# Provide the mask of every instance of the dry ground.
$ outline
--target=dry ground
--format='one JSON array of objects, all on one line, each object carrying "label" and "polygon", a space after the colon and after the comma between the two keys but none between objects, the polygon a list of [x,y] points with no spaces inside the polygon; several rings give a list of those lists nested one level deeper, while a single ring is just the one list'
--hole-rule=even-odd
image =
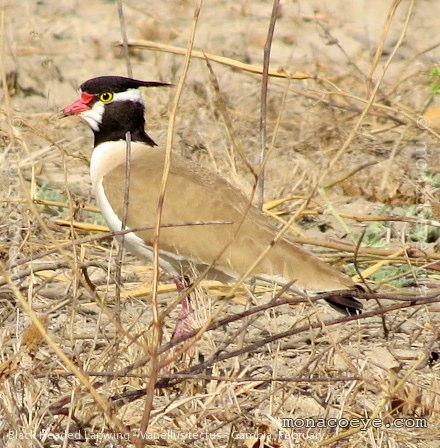
[{"label": "dry ground", "polygon": [[[149,408],[146,388],[157,364],[152,356],[151,267],[125,254],[120,299],[116,300],[116,244],[99,232],[102,219],[94,208],[87,168],[92,146],[91,131],[77,119],[59,119],[56,112],[75,99],[77,85],[95,75],[128,73],[121,48],[112,44],[122,38],[116,4],[103,0],[13,0],[1,2],[2,97],[0,123],[2,156],[0,236],[1,279],[0,447],[133,446],[142,424],[148,423],[148,445],[216,447],[290,447],[303,446],[438,447],[440,436],[439,333],[439,273],[440,167],[439,136],[435,131],[437,100],[431,88],[430,72],[439,62],[438,20],[440,4],[437,0],[401,1],[283,1],[273,40],[271,67],[281,75],[270,79],[267,118],[268,140],[272,152],[267,165],[265,197],[267,211],[278,224],[285,222],[311,197],[289,232],[328,262],[354,276],[359,270],[370,287],[393,298],[365,301],[366,313],[358,319],[342,318],[326,308],[309,303],[285,303],[269,285],[257,285],[253,294],[242,284],[231,301],[222,299],[232,287],[202,283],[193,294],[196,306],[195,329],[215,319],[211,330],[202,332],[187,355],[173,358],[168,346],[177,310],[166,308],[177,298],[170,280],[164,273],[159,288],[159,310],[165,313],[160,359],[167,365],[159,370],[150,417],[141,417]],[[239,155],[240,149],[251,163],[258,161],[261,76],[230,65],[233,60],[261,67],[272,2],[254,1],[206,1],[200,14],[194,48],[226,58],[227,65],[211,61],[215,82],[204,59],[192,59],[177,116],[174,150],[217,170],[250,193],[253,179]],[[142,39],[186,49],[195,5],[192,1],[123,2],[128,39]],[[129,53],[135,77],[178,83],[184,56],[172,52],[132,48]],[[160,142],[164,142],[174,88],[146,90],[148,130]],[[304,419],[338,419],[339,427],[300,428]],[[357,418],[379,419],[365,430],[343,425]],[[283,418],[294,418],[297,428],[283,428]],[[288,78],[296,71],[309,75],[305,80]],[[420,119],[429,108],[429,119]]]}]

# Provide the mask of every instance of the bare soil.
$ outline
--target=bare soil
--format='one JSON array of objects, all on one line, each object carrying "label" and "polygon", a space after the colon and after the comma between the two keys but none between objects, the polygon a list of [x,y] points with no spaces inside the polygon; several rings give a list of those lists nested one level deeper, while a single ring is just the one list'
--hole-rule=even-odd
[{"label": "bare soil", "polygon": [[[345,319],[318,303],[274,303],[277,292],[271,285],[240,285],[233,299],[223,300],[232,286],[204,282],[194,290],[194,329],[214,320],[217,328],[201,332],[191,349],[179,357],[168,345],[178,310],[173,282],[164,272],[159,287],[159,311],[164,313],[160,359],[166,366],[160,368],[148,420],[143,417],[149,398],[146,392],[154,368],[151,293],[152,266],[125,253],[120,299],[116,300],[116,243],[110,238],[101,239],[104,222],[95,208],[87,166],[93,144],[89,127],[74,118],[60,118],[59,111],[77,97],[76,89],[85,79],[104,74],[127,75],[127,64],[120,46],[121,28],[116,2],[101,0],[3,0],[0,23],[2,42],[0,131],[2,156],[0,235],[1,274],[0,281],[0,447],[135,446],[135,438],[143,435],[148,445],[180,447],[294,447],[299,446],[438,447],[440,438],[439,331],[440,112],[429,73],[439,64],[438,22],[440,3],[434,0],[402,1],[394,11],[391,1],[282,1],[272,44],[271,68],[285,76],[269,78],[267,121],[269,156],[266,168],[265,203],[270,218],[280,226],[310,199],[290,230],[291,236],[338,269],[362,278],[382,298],[366,300],[364,315]],[[261,75],[230,66],[233,60],[261,68],[272,4],[266,1],[205,1],[198,20],[194,48],[206,52],[215,80],[204,58],[191,61],[177,115],[174,150],[219,172],[251,194],[254,179],[239,153],[256,167],[260,148]],[[128,40],[145,40],[186,49],[195,8],[193,1],[126,1],[123,5]],[[178,83],[185,57],[168,50],[130,48],[130,60],[135,78]],[[161,146],[165,142],[170,110],[176,88],[146,89],[147,131]],[[224,56],[226,64],[215,62],[209,55]],[[305,80],[287,76],[303,72]],[[147,432],[138,432],[147,421]]]}]

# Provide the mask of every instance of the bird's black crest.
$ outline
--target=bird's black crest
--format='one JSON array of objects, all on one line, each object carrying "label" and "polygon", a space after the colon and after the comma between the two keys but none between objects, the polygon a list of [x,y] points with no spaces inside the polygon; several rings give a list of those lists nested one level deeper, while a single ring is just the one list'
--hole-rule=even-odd
[{"label": "bird's black crest", "polygon": [[169,86],[170,84],[158,82],[137,80],[135,79],[119,76],[102,76],[93,78],[81,84],[80,88],[82,92],[86,92],[92,94],[98,94],[110,91],[116,93],[125,91],[129,89],[135,89],[141,87]]}]

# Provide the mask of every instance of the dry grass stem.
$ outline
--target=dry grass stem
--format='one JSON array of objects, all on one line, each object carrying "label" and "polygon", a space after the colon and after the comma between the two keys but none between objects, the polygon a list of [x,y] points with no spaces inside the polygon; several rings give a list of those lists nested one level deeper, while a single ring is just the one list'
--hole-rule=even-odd
[{"label": "dry grass stem", "polygon": [[[194,6],[189,2],[110,2],[88,2],[87,13],[68,2],[2,2],[0,9],[0,149],[0,447],[25,447],[154,446],[227,448],[313,446],[398,446],[437,447],[440,436],[439,328],[440,296],[440,182],[438,70],[440,47],[436,39],[440,2],[328,2],[272,2],[226,1]],[[320,259],[365,285],[353,294],[365,305],[362,315],[341,316],[321,303],[328,297],[346,298],[344,290],[312,296],[293,292],[295,280],[285,286],[259,280],[251,285],[247,277],[271,246],[250,262],[248,273],[228,284],[207,275],[221,253],[199,272],[191,265],[190,286],[179,294],[172,278],[159,267],[162,228],[231,225],[227,220],[203,221],[194,216],[186,222],[162,222],[162,206],[168,192],[167,175],[175,153],[226,177],[248,194],[248,211],[255,202],[275,226],[273,244],[285,236],[315,253]],[[88,168],[93,143],[89,128],[74,117],[60,119],[60,110],[75,98],[78,85],[92,76],[130,73],[130,64],[136,79],[169,81],[176,89],[144,89],[146,131],[167,154],[154,228],[154,264],[117,250],[116,240],[146,227],[110,232],[95,204]],[[172,337],[180,301],[188,294],[194,309],[190,330],[178,339]],[[264,205],[256,182],[262,166],[264,170]],[[124,203],[131,203],[127,184]],[[355,420],[368,423],[351,428]],[[225,241],[224,252],[235,241]],[[339,427],[324,426],[334,420]]]},{"label": "dry grass stem", "polygon": [[[225,65],[238,70],[254,74],[263,74],[263,67],[256,65],[248,64],[225,57],[216,55],[193,49],[191,55],[193,58],[205,59]],[[148,49],[182,55],[186,55],[186,49],[184,48],[147,40],[129,40],[128,46],[134,48]],[[318,79],[317,76],[299,72],[292,73],[282,69],[278,70],[269,70],[269,76],[274,78],[297,79]],[[123,44],[119,42],[115,42],[114,45],[119,46]]]}]

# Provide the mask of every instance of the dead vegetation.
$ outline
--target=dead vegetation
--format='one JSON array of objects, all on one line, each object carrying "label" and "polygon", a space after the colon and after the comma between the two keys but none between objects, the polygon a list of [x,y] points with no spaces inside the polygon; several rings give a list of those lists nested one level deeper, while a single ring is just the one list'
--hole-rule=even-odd
[{"label": "dead vegetation", "polygon": [[[269,285],[227,285],[201,280],[193,285],[194,332],[176,348],[169,345],[179,299],[171,281],[164,273],[155,283],[155,269],[125,254],[119,295],[116,291],[116,247],[96,209],[90,192],[87,163],[92,145],[86,126],[56,117],[56,111],[75,97],[74,87],[93,75],[126,71],[118,40],[119,24],[114,5],[103,1],[89,4],[97,24],[84,21],[83,11],[51,1],[37,5],[30,1],[19,19],[14,5],[2,5],[2,88],[1,127],[2,157],[1,278],[0,433],[4,447],[107,446],[157,446],[185,447],[402,446],[436,447],[440,436],[439,337],[439,299],[440,157],[435,97],[430,76],[438,50],[417,24],[436,16],[433,2],[394,2],[389,11],[377,3],[375,13],[382,26],[374,36],[359,36],[356,48],[344,20],[325,8],[314,11],[283,5],[276,22],[267,106],[267,161],[265,175],[265,211],[281,226],[295,217],[290,233],[328,262],[356,277],[376,292],[365,293],[365,314],[343,318],[316,303],[316,298],[292,296]],[[266,38],[271,6],[244,1],[204,6],[197,23],[193,57],[183,88],[174,126],[174,149],[225,175],[251,193],[260,149],[259,116],[262,66],[260,53]],[[179,82],[190,33],[193,4],[167,2],[167,11],[154,7],[147,13],[141,1],[124,4],[128,35],[150,40],[130,46],[130,58],[136,77]],[[176,90],[146,91],[148,130],[163,145],[167,125]],[[369,418],[369,427],[344,427],[345,422]]]}]

